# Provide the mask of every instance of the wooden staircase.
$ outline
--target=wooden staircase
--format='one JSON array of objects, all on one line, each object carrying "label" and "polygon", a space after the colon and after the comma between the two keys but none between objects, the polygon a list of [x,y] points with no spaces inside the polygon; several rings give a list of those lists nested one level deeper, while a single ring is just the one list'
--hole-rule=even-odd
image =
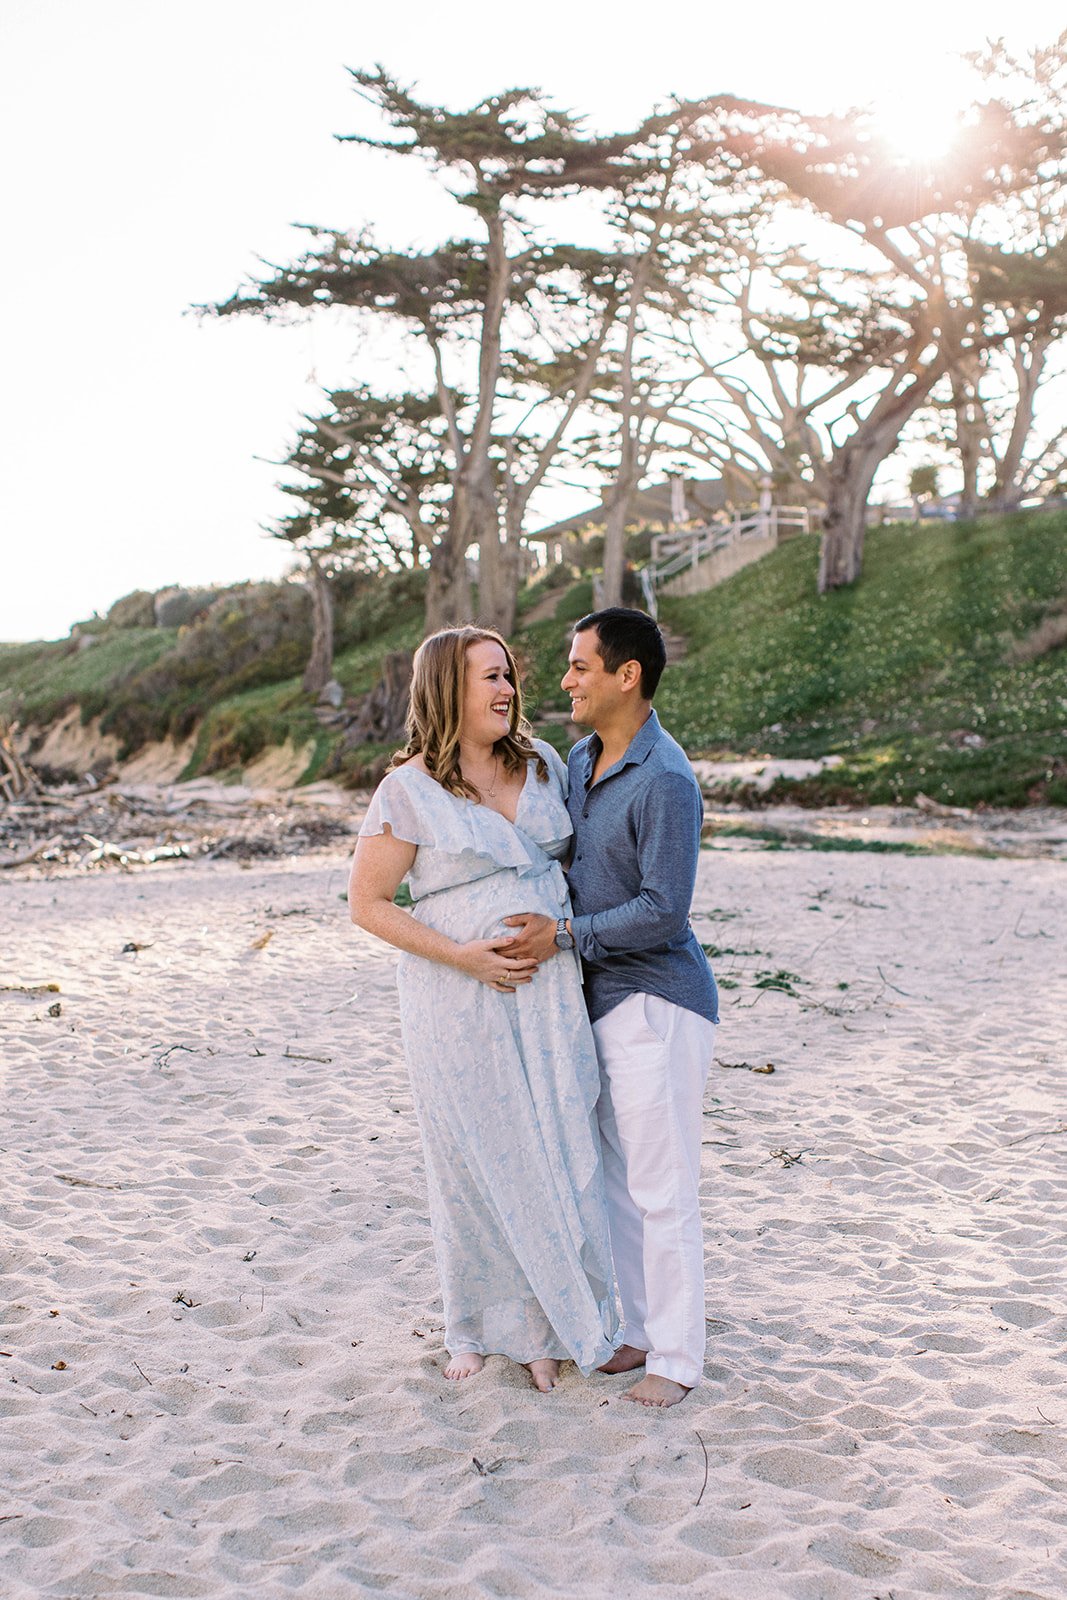
[{"label": "wooden staircase", "polygon": [[736,516],[729,523],[717,523],[657,535],[652,539],[651,561],[638,573],[646,607],[653,617],[658,613],[658,593],[673,579],[678,579],[715,557],[725,558],[725,553],[738,547],[751,546],[751,552],[740,561],[756,559],[784,540],[811,531],[811,514],[807,507],[766,505],[756,511]]},{"label": "wooden staircase", "polygon": [[661,623],[659,628],[664,640],[668,666],[684,659],[687,653],[687,642],[683,636],[673,633]]}]

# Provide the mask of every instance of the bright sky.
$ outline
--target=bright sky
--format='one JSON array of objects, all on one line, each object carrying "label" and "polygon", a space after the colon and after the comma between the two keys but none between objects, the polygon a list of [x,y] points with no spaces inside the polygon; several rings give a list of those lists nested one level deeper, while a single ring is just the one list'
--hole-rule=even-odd
[{"label": "bright sky", "polygon": [[499,1],[355,0],[5,0],[0,21],[0,136],[5,153],[3,294],[2,519],[0,526],[0,640],[56,636],[134,588],[229,581],[280,574],[288,552],[261,530],[284,507],[269,460],[284,453],[302,409],[316,405],[317,385],[358,375],[361,354],[342,325],[281,329],[250,320],[202,324],[184,312],[193,303],[225,298],[263,258],[283,262],[301,249],[294,221],[353,227],[369,221],[383,241],[433,240],[453,214],[401,161],[336,143],[330,136],[367,125],[344,68],[380,63],[424,94],[459,106],[514,84],[538,87],[604,129],[631,125],[664,95],[725,91],[822,110],[877,98],[916,110],[960,97],[963,71],[954,57],[1003,32],[1017,46],[1051,41],[1064,23],[1062,0],[969,0],[967,5],[908,0],[870,8],[848,0],[643,7],[543,0],[528,13]]}]

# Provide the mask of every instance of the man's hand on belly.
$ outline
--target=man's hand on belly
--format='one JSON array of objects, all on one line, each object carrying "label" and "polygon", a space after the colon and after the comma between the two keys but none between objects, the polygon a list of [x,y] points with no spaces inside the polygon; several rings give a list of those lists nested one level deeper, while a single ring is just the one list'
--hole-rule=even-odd
[{"label": "man's hand on belly", "polygon": [[515,943],[509,947],[508,954],[513,958],[534,960],[542,963],[559,952],[555,940],[558,919],[538,913],[523,913],[503,918],[504,926],[518,930]]}]

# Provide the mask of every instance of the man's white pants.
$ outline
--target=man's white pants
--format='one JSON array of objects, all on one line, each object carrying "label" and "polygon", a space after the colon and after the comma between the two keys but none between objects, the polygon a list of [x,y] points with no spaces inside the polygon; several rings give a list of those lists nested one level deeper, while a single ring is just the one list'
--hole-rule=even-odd
[{"label": "man's white pants", "polygon": [[648,994],[631,994],[592,1026],[600,1064],[601,1090],[597,1108],[602,1144],[612,1250],[622,1309],[624,1343],[647,1351],[646,1371],[691,1387],[701,1381],[705,1348],[704,1257],[699,1185],[704,1087],[713,1052],[714,1024],[689,1010]]}]

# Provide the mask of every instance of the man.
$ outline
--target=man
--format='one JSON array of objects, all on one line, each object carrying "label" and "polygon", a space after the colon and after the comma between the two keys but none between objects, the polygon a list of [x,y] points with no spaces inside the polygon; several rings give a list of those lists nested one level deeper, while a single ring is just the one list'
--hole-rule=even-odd
[{"label": "man", "polygon": [[625,1398],[645,1405],[674,1406],[701,1379],[705,1345],[703,1242],[698,1190],[704,1089],[718,1016],[716,985],[689,921],[703,814],[701,794],[685,754],[661,726],[651,704],[666,660],[662,636],[654,620],[641,611],[609,607],[577,622],[563,687],[571,696],[574,721],[594,730],[570,751],[568,805],[576,837],[569,877],[575,915],[554,926],[548,917],[527,915],[506,920],[524,931],[509,954],[546,960],[559,948],[579,948],[601,1071],[600,1123],[613,1255],[623,1314],[623,1344],[603,1372],[646,1371]]}]

